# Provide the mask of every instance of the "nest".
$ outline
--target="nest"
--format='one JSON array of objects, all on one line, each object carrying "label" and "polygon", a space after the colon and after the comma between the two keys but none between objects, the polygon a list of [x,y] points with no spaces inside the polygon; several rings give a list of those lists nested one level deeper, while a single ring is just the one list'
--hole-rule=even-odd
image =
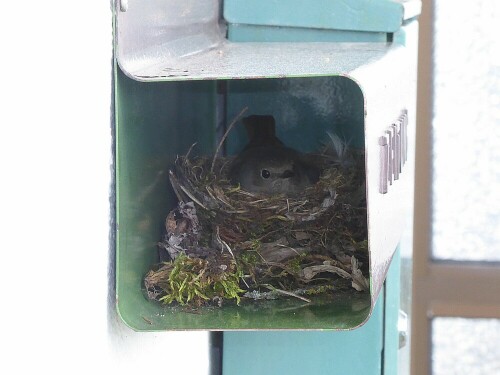
[{"label": "nest", "polygon": [[186,156],[178,157],[170,174],[170,181],[179,205],[168,214],[165,224],[166,232],[158,247],[169,254],[171,260],[155,266],[144,278],[148,298],[166,303],[190,304],[197,306],[208,304],[220,305],[227,300],[233,300],[239,304],[242,299],[299,298],[310,303],[313,295],[338,293],[345,291],[361,292],[369,290],[364,155],[354,155],[350,164],[342,165],[325,155],[309,155],[322,170],[319,182],[305,190],[301,197],[288,197],[284,195],[263,196],[245,191],[231,183],[227,176],[232,158],[189,157],[189,151]]}]

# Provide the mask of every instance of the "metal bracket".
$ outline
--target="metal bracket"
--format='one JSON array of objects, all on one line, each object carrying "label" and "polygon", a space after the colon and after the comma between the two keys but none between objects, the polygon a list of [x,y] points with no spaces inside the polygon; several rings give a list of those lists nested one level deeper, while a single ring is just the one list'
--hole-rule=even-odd
[{"label": "metal bracket", "polygon": [[119,8],[121,12],[126,12],[128,9],[128,0],[118,0],[119,2]]},{"label": "metal bracket", "polygon": [[401,310],[399,312],[398,324],[399,342],[399,349],[403,348],[407,344],[408,340],[408,317],[406,313]]}]

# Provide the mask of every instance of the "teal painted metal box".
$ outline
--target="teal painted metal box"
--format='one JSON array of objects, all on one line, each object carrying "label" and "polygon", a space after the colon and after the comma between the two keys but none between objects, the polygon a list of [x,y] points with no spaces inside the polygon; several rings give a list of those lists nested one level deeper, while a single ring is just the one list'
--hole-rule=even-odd
[{"label": "teal painted metal box", "polygon": [[[400,304],[401,276],[400,251],[397,251],[387,277],[383,293],[378,300],[370,320],[362,327],[353,331],[335,332],[289,332],[224,332],[223,361],[223,374],[251,375],[256,374],[278,374],[285,373],[289,375],[314,374],[342,375],[347,374],[358,375],[403,375],[405,372],[398,372],[398,356],[400,335],[397,315]],[[399,366],[404,371],[406,366]]]},{"label": "teal painted metal box", "polygon": [[[384,195],[379,191],[383,173],[380,138],[385,137],[404,109],[409,114],[410,148],[414,127],[414,50],[405,48],[403,36],[400,43],[235,43],[226,39],[217,1],[152,1],[146,6],[138,0],[129,0],[127,9],[116,7],[116,82],[117,304],[122,319],[135,330],[150,331],[177,329],[247,330],[264,329],[283,329],[350,330],[362,325],[374,310],[399,239],[402,223],[408,214],[406,203],[411,202],[411,159],[406,173]],[[233,117],[244,106],[249,106],[249,113],[272,113],[277,119],[279,137],[286,143],[302,151],[311,151],[329,130],[350,139],[354,146],[365,150],[367,185],[370,264],[370,292],[304,307],[294,300],[278,301],[253,305],[201,309],[193,314],[181,308],[164,307],[146,300],[142,288],[143,275],[156,260],[156,247],[166,215],[177,201],[168,183],[168,170],[178,154],[184,154],[192,143],[198,142],[198,152],[209,154],[215,150],[220,125]],[[240,130],[230,134],[227,151],[234,154],[240,150],[245,138]]]},{"label": "teal painted metal box", "polygon": [[375,32],[395,32],[402,26],[403,21],[417,16],[420,12],[421,2],[417,0],[315,0],[308,1],[293,0],[224,0],[224,17],[229,23],[238,24],[260,25],[343,30]]},{"label": "teal painted metal box", "polygon": [[[325,300],[316,300],[308,305],[297,299],[277,301],[246,302],[239,306],[229,303],[221,308],[203,308],[194,313],[186,312],[186,308],[164,306],[146,300],[143,289],[143,277],[151,266],[158,261],[156,244],[161,238],[165,218],[176,203],[175,195],[168,183],[168,172],[177,156],[185,153],[195,141],[197,153],[209,155],[215,151],[218,117],[232,118],[246,105],[249,113],[271,113],[276,117],[278,137],[288,145],[304,152],[316,149],[329,131],[350,139],[353,147],[364,148],[364,101],[362,92],[355,82],[344,77],[321,77],[218,81],[153,82],[140,82],[130,79],[118,70],[116,78],[117,164],[117,285],[118,309],[124,321],[134,329],[143,330],[184,329],[349,329],[361,325],[369,316],[372,306],[370,293],[354,293]],[[247,141],[243,128],[238,126],[231,132],[227,144],[227,153],[232,154],[238,153]],[[225,108],[220,108],[221,100],[225,102]],[[220,86],[225,89],[221,95]]]},{"label": "teal painted metal box", "polygon": [[286,41],[307,42],[384,42],[392,40],[392,34],[398,31],[405,22],[416,17],[420,14],[421,6],[421,0],[315,0],[311,1],[291,0],[225,0],[224,5],[224,17],[228,23],[228,39],[238,42],[249,41],[281,42]]}]

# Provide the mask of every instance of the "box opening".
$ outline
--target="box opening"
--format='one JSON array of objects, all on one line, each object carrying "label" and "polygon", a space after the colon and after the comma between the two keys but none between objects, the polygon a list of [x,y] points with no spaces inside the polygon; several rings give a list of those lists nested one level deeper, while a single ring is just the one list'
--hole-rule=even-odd
[{"label": "box opening", "polygon": [[[276,123],[276,134],[285,144],[301,152],[314,152],[328,139],[328,131],[346,141],[352,149],[364,150],[364,128],[365,109],[363,93],[356,82],[344,76],[235,80],[218,80],[167,82],[141,82],[132,80],[117,68],[116,85],[117,113],[117,297],[118,311],[125,322],[135,330],[196,329],[228,330],[251,329],[353,329],[367,320],[371,310],[370,291],[334,294],[324,298],[313,298],[311,304],[295,298],[264,301],[243,300],[240,306],[228,302],[221,307],[203,307],[193,310],[180,306],[164,306],[146,298],[143,282],[144,275],[158,259],[157,244],[164,232],[165,218],[178,202],[169,182],[168,172],[178,155],[184,155],[193,143],[197,143],[194,151],[200,155],[213,155],[224,128],[244,107],[248,107],[247,114],[266,114],[274,116]],[[236,155],[244,146],[247,139],[243,126],[236,125],[229,135],[225,147],[226,155]]]}]

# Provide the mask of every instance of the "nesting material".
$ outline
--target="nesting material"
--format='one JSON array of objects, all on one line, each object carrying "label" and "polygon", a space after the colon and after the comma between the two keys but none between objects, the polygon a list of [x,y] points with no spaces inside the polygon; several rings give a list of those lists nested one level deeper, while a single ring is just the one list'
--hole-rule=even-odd
[{"label": "nesting material", "polygon": [[208,304],[221,306],[224,301],[233,300],[238,304],[248,300],[284,298],[297,298],[313,303],[315,295],[365,291],[369,290],[364,155],[354,154],[350,163],[342,164],[325,155],[308,155],[322,170],[319,181],[295,198],[281,195],[266,196],[250,193],[231,183],[228,177],[228,171],[232,158],[189,157],[189,153],[185,156],[179,157],[170,173],[171,185],[179,201],[177,207],[169,213],[165,221],[166,233],[159,246],[169,254],[171,261],[157,265],[146,274],[144,281],[148,298],[166,303],[189,304],[195,306]]}]

